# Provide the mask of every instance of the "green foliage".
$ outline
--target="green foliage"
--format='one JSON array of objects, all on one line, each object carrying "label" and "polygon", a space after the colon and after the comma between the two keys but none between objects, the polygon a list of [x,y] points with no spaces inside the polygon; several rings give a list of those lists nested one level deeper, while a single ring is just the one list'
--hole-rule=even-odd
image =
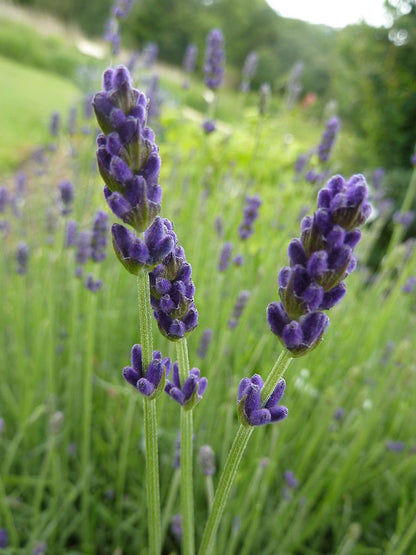
[{"label": "green foliage", "polygon": [[27,25],[0,18],[0,54],[22,64],[28,65],[60,75],[66,78],[73,79],[76,77],[79,66],[90,61],[89,57],[82,54],[58,36],[42,36]]}]

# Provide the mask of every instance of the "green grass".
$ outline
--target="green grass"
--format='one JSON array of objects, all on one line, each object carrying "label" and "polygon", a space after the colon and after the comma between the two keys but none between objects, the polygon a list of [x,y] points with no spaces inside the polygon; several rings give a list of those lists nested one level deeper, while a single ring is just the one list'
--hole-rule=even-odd
[{"label": "green grass", "polygon": [[65,124],[68,117],[69,108],[80,98],[80,91],[71,81],[60,76],[22,65],[11,60],[0,56],[0,87],[2,92],[0,96],[0,107],[2,131],[0,139],[0,168],[3,172],[14,168],[31,153],[36,146],[43,145],[51,140],[49,129],[50,118],[54,111],[59,111]]}]

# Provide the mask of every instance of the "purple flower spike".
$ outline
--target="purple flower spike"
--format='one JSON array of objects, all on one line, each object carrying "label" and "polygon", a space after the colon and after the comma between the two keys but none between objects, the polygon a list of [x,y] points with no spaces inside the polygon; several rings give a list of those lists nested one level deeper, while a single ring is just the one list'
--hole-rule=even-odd
[{"label": "purple flower spike", "polygon": [[221,30],[215,29],[208,34],[206,42],[206,51],[204,71],[205,71],[205,85],[212,90],[214,90],[220,87],[222,83],[224,71],[224,40]]},{"label": "purple flower spike", "polygon": [[318,146],[318,156],[320,161],[324,163],[329,160],[330,154],[336,139],[341,127],[341,122],[337,117],[333,117],[327,122],[326,127],[322,137],[321,142]]},{"label": "purple flower spike", "polygon": [[255,221],[258,217],[258,210],[262,203],[261,198],[257,195],[252,196],[248,196],[246,199],[246,205],[244,209],[244,217],[243,221],[239,227],[238,230],[239,235],[242,240],[245,240],[253,234],[253,225]]},{"label": "purple flower spike", "polygon": [[133,87],[128,69],[122,65],[108,70],[103,75],[103,89],[94,96],[93,105],[97,120],[103,132],[97,138],[97,160],[100,173],[106,185],[104,192],[108,205],[117,217],[140,232],[145,230],[154,220],[161,208],[162,191],[158,182],[161,164],[157,146],[154,141],[154,134],[151,128],[146,125],[148,100],[144,94]]},{"label": "purple flower spike", "polygon": [[321,340],[329,321],[327,317],[322,311],[330,309],[342,299],[347,289],[343,281],[355,268],[357,262],[352,251],[361,238],[361,233],[357,226],[362,225],[370,214],[370,206],[367,201],[368,191],[365,179],[362,175],[355,175],[347,182],[339,175],[331,178],[318,195],[317,209],[313,217],[307,216],[303,218],[301,226],[301,237],[290,241],[288,252],[291,267],[285,267],[280,271],[278,281],[280,301],[269,304],[267,311],[267,319],[272,332],[277,335],[287,349],[295,356],[302,356],[317,346]]},{"label": "purple flower spike", "polygon": [[108,232],[108,216],[104,211],[99,210],[96,214],[94,218],[92,231],[91,238],[91,259],[95,262],[99,262],[103,261],[106,257],[106,252]]},{"label": "purple flower spike", "polygon": [[216,127],[215,121],[207,120],[203,122],[202,127],[202,128],[206,134],[210,134],[215,131]]},{"label": "purple flower spike", "polygon": [[207,379],[204,377],[200,378],[200,370],[197,368],[192,368],[189,372],[188,377],[182,385],[179,374],[179,367],[177,361],[173,365],[173,370],[172,381],[168,380],[165,389],[166,393],[173,399],[180,404],[187,410],[192,410],[201,399],[206,390],[208,383]]},{"label": "purple flower spike", "polygon": [[17,247],[15,255],[16,262],[17,266],[17,270],[16,270],[18,274],[22,275],[27,273],[30,250],[28,246],[25,242],[20,242]]},{"label": "purple flower spike", "polygon": [[66,180],[59,183],[58,188],[60,195],[61,204],[62,204],[61,212],[63,215],[67,215],[71,213],[72,209],[72,204],[74,196],[74,187],[70,181]]},{"label": "purple flower spike", "polygon": [[[154,316],[158,324],[159,329],[164,336],[173,341],[180,339],[197,326],[198,320],[198,314],[193,299],[195,288],[191,277],[192,269],[190,264],[186,260],[183,248],[177,244],[164,260],[149,274],[150,282],[151,303],[154,310]],[[163,220],[170,226],[170,230],[174,229],[168,220]]]},{"label": "purple flower spike", "polygon": [[169,358],[162,358],[160,351],[153,351],[153,358],[146,370],[143,369],[142,354],[142,348],[140,344],[135,344],[132,349],[131,354],[131,366],[128,366],[123,369],[123,376],[125,380],[139,391],[145,396],[151,399],[158,397],[162,392],[165,385],[165,377],[170,372],[171,366],[171,362]]},{"label": "purple flower spike", "polygon": [[286,385],[285,381],[281,379],[268,399],[263,404],[261,392],[264,386],[262,378],[257,373],[250,378],[243,378],[239,385],[237,403],[238,401],[238,413],[240,422],[245,425],[250,426],[259,426],[279,421],[287,417],[288,413],[288,409],[278,404],[282,398],[285,390]]}]

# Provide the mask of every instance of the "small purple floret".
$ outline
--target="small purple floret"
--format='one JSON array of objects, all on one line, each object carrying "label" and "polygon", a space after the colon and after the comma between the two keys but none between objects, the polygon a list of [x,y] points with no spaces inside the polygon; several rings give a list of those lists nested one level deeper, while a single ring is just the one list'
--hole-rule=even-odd
[{"label": "small purple floret", "polygon": [[285,390],[286,384],[284,379],[279,380],[274,390],[268,399],[263,404],[261,393],[264,383],[260,375],[254,374],[251,379],[247,378],[243,378],[239,384],[237,401],[238,403],[238,412],[241,423],[251,426],[258,426],[279,421],[287,417],[288,413],[287,408],[278,404],[282,398]]},{"label": "small purple floret", "polygon": [[187,409],[192,409],[201,399],[207,387],[208,382],[205,377],[200,378],[200,370],[197,368],[192,368],[189,372],[188,377],[182,385],[179,374],[179,366],[176,361],[173,365],[173,370],[172,381],[168,381],[165,387],[166,393],[173,399]]},{"label": "small purple floret", "polygon": [[135,344],[132,349],[131,354],[131,366],[128,366],[123,369],[123,377],[128,383],[140,391],[146,397],[153,399],[160,395],[165,385],[165,377],[170,372],[171,366],[171,362],[169,358],[162,358],[160,351],[153,351],[153,358],[147,369],[143,369],[142,354],[142,348],[140,344]]}]

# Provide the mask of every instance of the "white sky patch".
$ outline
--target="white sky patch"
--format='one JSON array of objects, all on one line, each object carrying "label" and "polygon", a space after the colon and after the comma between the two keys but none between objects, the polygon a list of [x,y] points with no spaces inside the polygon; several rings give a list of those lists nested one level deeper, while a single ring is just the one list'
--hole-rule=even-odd
[{"label": "white sky patch", "polygon": [[386,26],[390,26],[390,20],[386,13],[382,0],[289,0],[267,0],[268,4],[283,17],[299,19],[312,23],[327,25],[340,28],[350,24],[358,23],[363,20],[368,24],[377,27]]}]

